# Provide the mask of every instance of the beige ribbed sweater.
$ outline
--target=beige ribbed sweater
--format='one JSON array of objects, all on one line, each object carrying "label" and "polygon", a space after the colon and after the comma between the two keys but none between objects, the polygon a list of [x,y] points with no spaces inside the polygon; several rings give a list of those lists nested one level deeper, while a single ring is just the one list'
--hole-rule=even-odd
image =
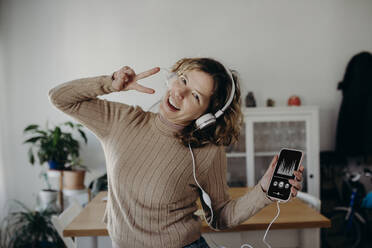
[{"label": "beige ribbed sweater", "polygon": [[[104,219],[112,240],[121,247],[137,248],[142,247],[150,247],[179,248],[191,243],[199,238],[201,234],[201,219],[193,214],[197,209],[196,201],[199,196],[199,192],[193,177],[192,157],[188,148],[180,144],[173,136],[174,129],[167,125],[159,118],[159,114],[144,111],[139,107],[97,98],[97,96],[111,93],[116,91],[112,86],[111,76],[102,76],[79,79],[61,84],[49,91],[49,98],[53,105],[85,126],[93,132],[101,142],[105,155],[108,179],[108,199]],[[271,202],[258,185],[242,197],[234,200],[229,196],[226,181],[226,156],[224,147],[211,144],[205,147],[193,149],[196,165],[196,177],[203,188],[211,197],[214,212],[213,227],[217,229],[224,229],[233,227],[244,221]],[[209,221],[211,214],[206,206],[206,216]]]}]

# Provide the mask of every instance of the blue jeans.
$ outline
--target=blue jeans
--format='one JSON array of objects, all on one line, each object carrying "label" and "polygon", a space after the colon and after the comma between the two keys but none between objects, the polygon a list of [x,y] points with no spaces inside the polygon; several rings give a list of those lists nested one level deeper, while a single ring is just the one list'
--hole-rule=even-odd
[{"label": "blue jeans", "polygon": [[183,247],[184,248],[210,248],[203,237],[201,235],[200,239],[199,239],[192,243]]}]

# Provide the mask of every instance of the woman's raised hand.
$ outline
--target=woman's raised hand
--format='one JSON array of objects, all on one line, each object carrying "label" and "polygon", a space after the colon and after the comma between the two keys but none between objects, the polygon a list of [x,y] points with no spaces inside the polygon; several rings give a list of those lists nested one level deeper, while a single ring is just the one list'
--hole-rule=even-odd
[{"label": "woman's raised hand", "polygon": [[120,91],[136,90],[140,92],[151,94],[155,93],[155,90],[144,86],[137,83],[138,80],[148,77],[160,71],[160,67],[156,67],[138,74],[135,73],[133,69],[127,66],[123,66],[119,71],[114,72],[112,86],[115,90]]}]

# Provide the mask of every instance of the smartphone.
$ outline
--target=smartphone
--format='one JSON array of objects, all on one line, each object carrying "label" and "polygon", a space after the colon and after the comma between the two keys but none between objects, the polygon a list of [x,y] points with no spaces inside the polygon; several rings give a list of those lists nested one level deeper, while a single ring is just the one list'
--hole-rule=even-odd
[{"label": "smartphone", "polygon": [[272,176],[267,194],[271,198],[282,201],[287,201],[290,197],[291,189],[292,185],[289,183],[289,179],[295,179],[293,172],[298,170],[303,158],[303,152],[299,150],[288,149],[284,148],[285,149],[281,149],[274,172],[273,176]]}]

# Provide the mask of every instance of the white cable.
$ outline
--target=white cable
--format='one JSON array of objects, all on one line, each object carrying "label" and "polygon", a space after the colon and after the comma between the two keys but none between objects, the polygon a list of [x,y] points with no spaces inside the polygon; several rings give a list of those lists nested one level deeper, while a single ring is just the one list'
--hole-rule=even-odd
[{"label": "white cable", "polygon": [[262,239],[265,244],[268,248],[271,248],[271,245],[267,243],[265,239],[266,239],[266,236],[271,226],[275,221],[278,217],[280,213],[280,207],[279,205],[280,201],[277,201],[277,214],[271,222],[268,227],[264,235],[263,239]]},{"label": "white cable", "polygon": [[253,248],[251,245],[247,244],[243,244],[241,247],[241,248],[246,247]]},{"label": "white cable", "polygon": [[[266,237],[266,236],[271,226],[275,221],[278,217],[280,213],[280,209],[279,202],[281,201],[277,201],[277,210],[278,210],[276,215],[272,220],[266,230],[262,240],[267,247],[270,248],[271,248],[271,245],[265,241]],[[248,244],[244,244],[240,247],[242,248],[247,247],[252,248],[254,247]]]},{"label": "white cable", "polygon": [[[202,188],[198,182],[196,178],[196,170],[195,161],[192,149],[191,150],[190,142],[188,145],[190,150],[193,162],[193,173],[194,179],[197,185],[200,189],[202,192],[202,198],[211,211],[211,218],[209,223],[207,219],[206,218],[206,214],[204,214],[204,218],[207,224],[214,230],[216,230],[211,225],[212,220],[213,222],[213,210],[211,204],[210,198],[209,197]],[[208,197],[209,199],[209,204],[205,201],[204,197]]]},{"label": "white cable", "polygon": [[195,174],[196,174],[195,169],[195,164],[193,152],[191,148],[190,143],[187,145],[189,146],[189,150],[190,150],[193,162],[193,173],[194,179],[197,185],[200,189],[202,189],[197,180]]},{"label": "white cable", "polygon": [[[271,245],[266,241],[266,237],[269,230],[271,226],[275,221],[278,217],[280,213],[280,208],[279,203],[282,201],[277,201],[277,213],[276,215],[272,220],[266,230],[262,240],[267,247],[270,248],[271,248]],[[251,248],[255,248],[252,245],[248,244],[244,244],[240,247],[242,248],[246,247]],[[225,246],[221,246],[218,248],[226,248]],[[217,244],[213,241],[212,237],[211,240],[212,240],[214,244]]]}]

